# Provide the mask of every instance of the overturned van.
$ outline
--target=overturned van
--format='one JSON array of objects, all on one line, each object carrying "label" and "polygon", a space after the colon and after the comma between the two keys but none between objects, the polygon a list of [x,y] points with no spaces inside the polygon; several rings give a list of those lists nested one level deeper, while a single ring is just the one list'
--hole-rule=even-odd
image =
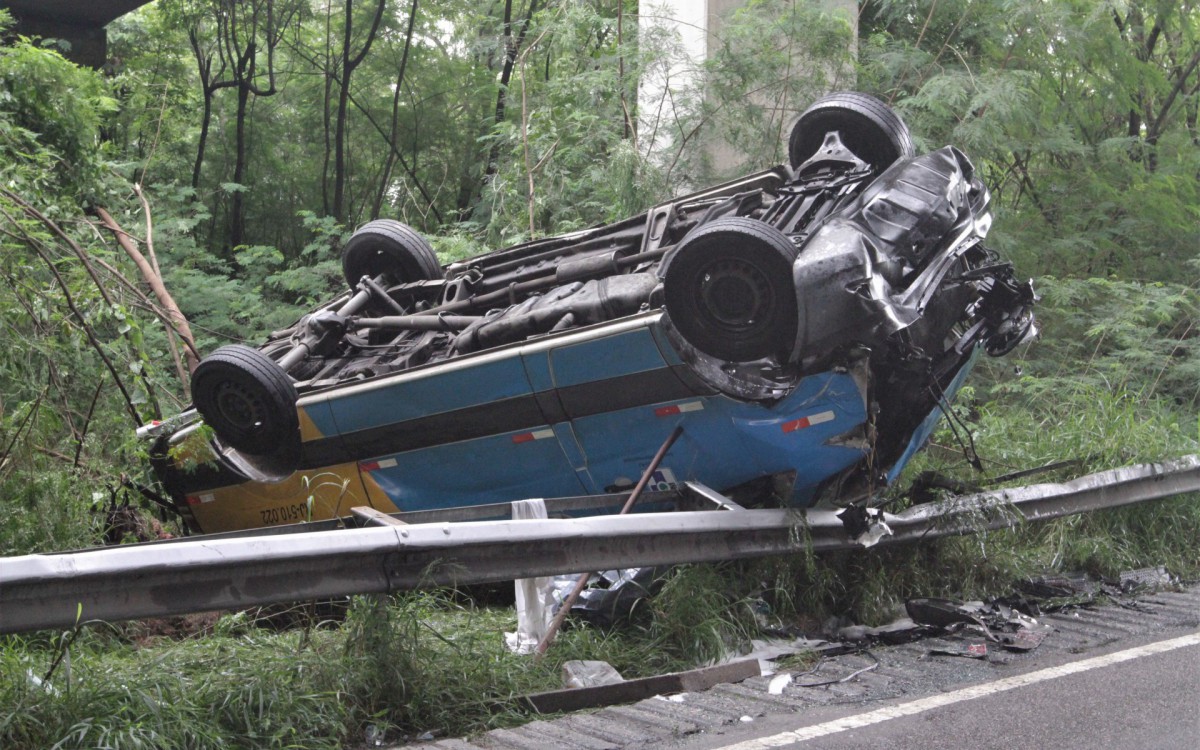
[{"label": "overturned van", "polygon": [[193,530],[213,532],[343,516],[358,505],[394,512],[617,491],[632,486],[675,426],[684,430],[653,477],[651,488],[667,490],[686,480],[799,506],[854,500],[893,480],[928,437],[980,351],[1002,356],[1035,331],[1032,288],[982,244],[990,226],[989,195],[965,154],[951,146],[916,156],[906,126],[889,107],[867,95],[843,91],[820,99],[800,117],[789,138],[789,163],[671,201],[619,223],[514,246],[441,268],[428,242],[411,228],[389,219],[370,222],[354,232],[342,251],[348,291],[257,346],[225,345],[201,361],[192,378],[194,408],[163,424],[146,427],[156,472]]}]

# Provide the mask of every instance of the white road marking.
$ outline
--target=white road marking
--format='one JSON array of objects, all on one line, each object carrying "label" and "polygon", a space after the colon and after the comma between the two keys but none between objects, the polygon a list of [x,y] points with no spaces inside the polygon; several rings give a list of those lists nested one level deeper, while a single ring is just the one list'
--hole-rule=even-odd
[{"label": "white road marking", "polygon": [[722,747],[717,750],[760,750],[796,744],[812,739],[872,725],[893,719],[919,714],[934,709],[1054,679],[1116,664],[1151,655],[1200,644],[1200,632],[1190,635],[1036,671],[921,699],[782,733],[767,737],[749,740]]}]

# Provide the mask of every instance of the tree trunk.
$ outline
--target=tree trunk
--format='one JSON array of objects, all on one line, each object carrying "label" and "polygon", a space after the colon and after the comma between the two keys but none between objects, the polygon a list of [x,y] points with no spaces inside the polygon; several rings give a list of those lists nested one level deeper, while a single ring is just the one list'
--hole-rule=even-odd
[{"label": "tree trunk", "polygon": [[378,0],[376,11],[371,27],[361,49],[355,54],[351,54],[353,0],[346,0],[342,55],[341,76],[337,115],[335,123],[335,179],[332,214],[340,224],[346,220],[345,192],[346,172],[346,129],[351,79],[354,71],[363,60],[371,48],[382,19],[387,0]]},{"label": "tree trunk", "polygon": [[[536,10],[537,0],[531,0],[523,23],[516,39],[512,40],[511,0],[506,0],[504,22],[506,51],[499,81],[493,126],[497,126],[504,122],[506,112],[507,94],[516,60],[531,22],[532,16]],[[497,172],[499,157],[499,143],[494,140],[489,150],[484,177],[485,183]]]},{"label": "tree trunk", "polygon": [[332,149],[331,140],[330,115],[330,104],[332,96],[332,88],[335,77],[331,52],[332,36],[331,16],[332,12],[332,3],[326,6],[324,83],[322,113],[323,139],[324,148],[323,153],[321,186],[322,200],[322,211],[325,216],[330,214],[330,198],[328,190],[330,158]]},{"label": "tree trunk", "polygon": [[[166,313],[168,320],[168,334],[173,333],[178,334],[184,343],[188,374],[192,373],[199,364],[197,351],[188,320],[167,289],[160,274],[138,248],[135,240],[121,228],[109,213],[102,207],[96,206],[95,212],[105,227],[112,232],[118,243],[134,263],[145,281]],[[189,384],[185,381],[180,384],[186,392]]]},{"label": "tree trunk", "polygon": [[230,241],[231,249],[244,244],[245,234],[244,205],[244,183],[247,157],[245,128],[250,89],[249,84],[238,85],[238,102],[236,118],[236,157],[233,181],[236,185],[231,198]]},{"label": "tree trunk", "polygon": [[332,203],[332,214],[339,223],[345,222],[344,198],[345,182],[345,134],[350,80],[352,73],[350,62],[350,49],[352,29],[352,0],[346,0],[343,43],[341,61],[341,78],[338,96],[338,104],[335,122],[334,145],[334,189]]},{"label": "tree trunk", "polygon": [[388,189],[398,150],[397,142],[399,137],[399,102],[405,76],[407,63],[412,40],[418,6],[418,0],[412,0],[405,41],[394,90],[393,95],[391,124],[389,142],[391,146],[388,153],[379,181],[379,186],[371,214],[371,219],[378,218],[382,209],[382,205]]},{"label": "tree trunk", "polygon": [[206,146],[211,120],[214,91],[206,86],[203,92],[203,109],[201,125],[191,183],[193,189],[198,191],[203,161],[205,156]]}]

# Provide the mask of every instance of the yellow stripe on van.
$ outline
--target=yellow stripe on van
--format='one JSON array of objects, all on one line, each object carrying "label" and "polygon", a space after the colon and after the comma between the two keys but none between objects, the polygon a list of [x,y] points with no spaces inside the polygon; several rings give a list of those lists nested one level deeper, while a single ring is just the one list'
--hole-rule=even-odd
[{"label": "yellow stripe on van", "polygon": [[325,436],[315,424],[303,407],[298,407],[298,413],[301,441],[306,442],[325,437]]}]

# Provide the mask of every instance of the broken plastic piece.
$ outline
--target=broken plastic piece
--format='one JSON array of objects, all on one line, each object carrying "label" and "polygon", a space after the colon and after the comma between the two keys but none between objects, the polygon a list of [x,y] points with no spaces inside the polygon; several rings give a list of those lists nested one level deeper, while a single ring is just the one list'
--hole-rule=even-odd
[{"label": "broken plastic piece", "polygon": [[1123,593],[1131,593],[1157,590],[1161,587],[1173,585],[1178,581],[1162,566],[1126,571],[1122,572],[1119,577],[1119,586]]},{"label": "broken plastic piece", "polygon": [[893,535],[893,531],[884,520],[884,514],[880,509],[851,505],[839,512],[837,516],[842,522],[848,535],[857,543],[865,547],[870,547],[874,545],[885,536]]},{"label": "broken plastic piece", "polygon": [[792,673],[782,673],[772,678],[768,685],[768,693],[771,695],[782,695],[784,688],[793,681]]},{"label": "broken plastic piece", "polygon": [[565,688],[574,688],[594,687],[600,685],[616,684],[624,681],[624,677],[613,667],[605,661],[589,660],[571,660],[563,663],[562,668]]},{"label": "broken plastic piece", "polygon": [[867,634],[872,638],[887,644],[895,644],[906,643],[921,637],[926,629],[909,618],[902,618],[886,625],[868,629]]},{"label": "broken plastic piece", "polygon": [[[515,602],[518,624],[516,633],[505,633],[505,642],[510,651],[520,654],[532,653],[546,633],[553,617],[554,595],[554,578],[549,576],[515,580]],[[544,499],[530,499],[512,502],[512,518],[516,520],[548,518]]]},{"label": "broken plastic piece", "polygon": [[914,622],[940,628],[947,628],[956,624],[967,624],[982,625],[981,621],[962,603],[947,599],[929,598],[917,598],[908,600],[905,604],[906,610]]},{"label": "broken plastic piece", "polygon": [[[667,569],[662,567],[645,567],[603,571],[594,574],[589,581],[589,588],[582,590],[570,613],[598,627],[611,627],[629,617],[639,601],[653,593],[661,581],[662,574]],[[556,600],[563,600],[575,584],[577,575],[571,574],[553,578],[553,585],[557,593]]]}]

